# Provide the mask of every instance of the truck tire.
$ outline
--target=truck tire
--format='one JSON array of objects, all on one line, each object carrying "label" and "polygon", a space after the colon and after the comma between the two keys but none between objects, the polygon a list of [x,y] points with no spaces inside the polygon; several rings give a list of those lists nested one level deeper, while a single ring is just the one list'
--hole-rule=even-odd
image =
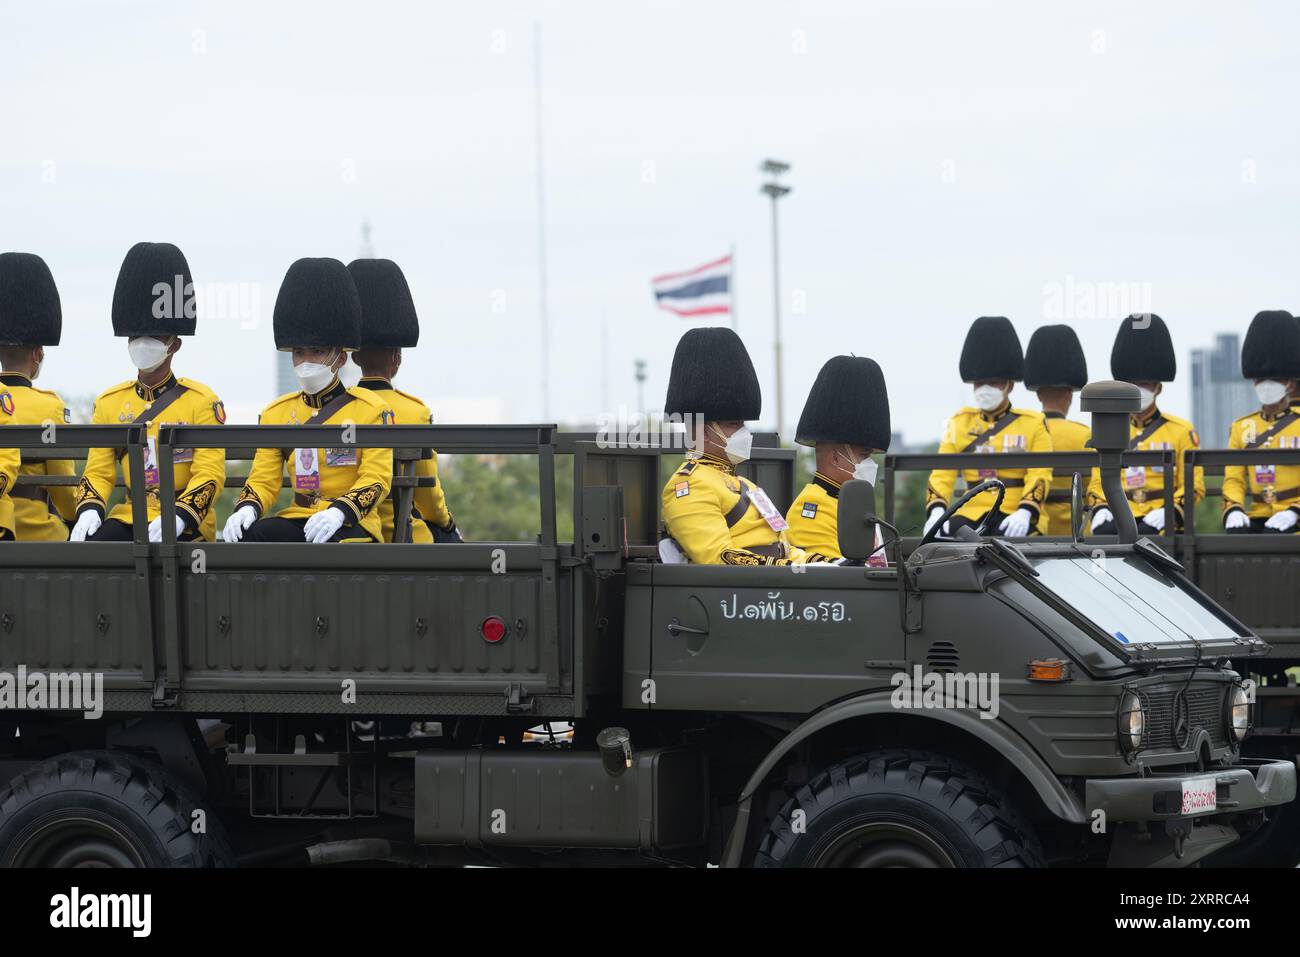
[{"label": "truck tire", "polygon": [[[233,866],[234,858],[219,820],[203,806],[192,789],[167,770],[134,754],[101,751],[64,753],[18,775],[0,790],[0,867],[203,867]],[[206,833],[194,834],[192,824],[199,809],[205,812]]]},{"label": "truck tire", "polygon": [[774,818],[761,841],[754,864],[759,867],[1044,867],[1041,846],[1025,820],[996,788],[974,770],[941,755],[920,751],[891,750],[860,755],[826,769],[798,791]]}]

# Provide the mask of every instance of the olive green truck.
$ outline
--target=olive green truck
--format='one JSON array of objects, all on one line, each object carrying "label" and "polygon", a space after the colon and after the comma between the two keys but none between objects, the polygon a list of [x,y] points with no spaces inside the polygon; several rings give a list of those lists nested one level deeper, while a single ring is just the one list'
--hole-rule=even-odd
[{"label": "olive green truck", "polygon": [[[1280,750],[1246,756],[1269,684],[1257,662],[1277,661],[1253,612],[1193,580],[1206,552],[1189,559],[1174,540],[1136,540],[1122,493],[1113,496],[1120,540],[901,540],[867,483],[848,482],[838,504],[843,565],[795,568],[664,565],[658,559],[662,462],[674,443],[628,443],[541,426],[354,428],[356,445],[398,448],[397,509],[409,509],[412,461],[428,450],[537,457],[541,532],[537,541],[383,546],[179,543],[169,534],[176,449],[299,446],[312,431],[323,446],[341,441],[335,427],[163,427],[157,446],[164,541],[152,544],[138,519],[133,544],[11,543],[0,548],[0,865],[201,866],[347,863],[706,866],[1185,866],[1278,840],[1280,819],[1295,797],[1296,762]],[[1133,387],[1096,382],[1083,393],[1098,451],[1057,456],[1079,470],[1100,462],[1112,493],[1122,464],[1153,464],[1162,453],[1124,451]],[[142,430],[128,426],[61,426],[58,448],[115,447],[142,465]],[[784,508],[794,496],[794,451],[759,447],[744,468]],[[556,470],[573,468],[573,542],[557,540]],[[1294,574],[1300,552],[1247,560],[1241,578]],[[24,455],[57,454],[39,428],[10,428]],[[867,563],[879,529],[890,564]]]}]

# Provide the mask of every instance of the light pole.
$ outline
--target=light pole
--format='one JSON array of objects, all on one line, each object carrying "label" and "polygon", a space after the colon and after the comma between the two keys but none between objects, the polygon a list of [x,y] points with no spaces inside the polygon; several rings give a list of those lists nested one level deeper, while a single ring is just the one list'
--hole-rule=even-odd
[{"label": "light pole", "polygon": [[774,318],[774,343],[777,433],[780,439],[784,431],[781,329],[781,304],[779,270],[779,240],[777,200],[791,192],[792,188],[781,184],[776,180],[790,169],[790,164],[767,158],[760,167],[760,171],[769,176],[770,180],[762,185],[761,192],[771,197],[772,227]]}]

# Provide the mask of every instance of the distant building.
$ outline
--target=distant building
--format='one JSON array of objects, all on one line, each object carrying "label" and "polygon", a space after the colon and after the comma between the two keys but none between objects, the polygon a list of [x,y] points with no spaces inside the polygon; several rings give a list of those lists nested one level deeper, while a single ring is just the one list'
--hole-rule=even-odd
[{"label": "distant building", "polygon": [[1207,349],[1192,349],[1191,354],[1191,371],[1192,421],[1200,435],[1202,447],[1217,448],[1226,447],[1231,424],[1237,418],[1251,411],[1257,404],[1250,382],[1242,378],[1240,366],[1240,344],[1238,335],[1233,333],[1216,334],[1214,347]]}]

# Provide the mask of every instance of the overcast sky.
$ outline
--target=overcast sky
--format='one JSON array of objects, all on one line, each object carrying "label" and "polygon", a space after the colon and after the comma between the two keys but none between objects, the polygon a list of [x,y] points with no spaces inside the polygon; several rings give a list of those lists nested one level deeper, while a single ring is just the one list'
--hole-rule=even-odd
[{"label": "overcast sky", "polygon": [[[1188,352],[1267,308],[1298,309],[1300,8],[1289,4],[799,3],[35,3],[1,1],[0,33],[0,248],[37,252],[49,262],[63,295],[64,345],[49,354],[41,384],[72,394],[92,393],[132,375],[124,343],[110,334],[111,292],[124,252],[138,240],[178,243],[200,285],[227,283],[260,293],[259,316],[203,316],[177,370],[209,383],[231,403],[260,404],[274,395],[271,305],[284,270],[299,256],[356,257],[368,219],[376,254],[397,260],[410,280],[422,322],[421,347],[407,352],[398,384],[429,399],[504,399],[514,421],[541,420],[533,26],[542,23],[552,373],[550,419],[570,422],[636,402],[633,359],[648,360],[647,405],[661,407],[674,343],[689,323],[654,308],[648,280],[738,250],[739,326],[762,380],[766,424],[775,422],[770,218],[756,166],[769,155],[792,163],[781,223],[787,431],[792,429],[817,368],[831,355],[850,352],[878,359],[888,379],[894,426],[914,442],[932,438],[969,393],[956,376],[962,337],[976,315],[1006,314],[1026,340],[1044,321],[1072,321],[1084,342],[1092,378],[1109,377],[1108,353],[1120,316],[1104,309],[1121,284],[1171,324],[1181,373],[1164,406],[1190,416]],[[608,369],[602,365],[601,323],[609,324]]]}]

